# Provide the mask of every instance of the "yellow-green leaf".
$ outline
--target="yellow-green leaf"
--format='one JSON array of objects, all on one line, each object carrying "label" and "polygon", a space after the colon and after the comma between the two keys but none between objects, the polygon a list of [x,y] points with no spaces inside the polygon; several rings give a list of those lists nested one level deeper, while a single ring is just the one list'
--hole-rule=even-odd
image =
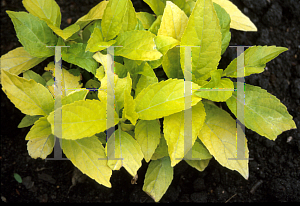
[{"label": "yellow-green leaf", "polygon": [[[237,136],[236,138],[237,129],[241,131],[241,126],[236,127],[236,121],[231,117],[229,113],[212,104],[204,103],[205,108],[206,116],[205,122],[202,128],[199,132],[198,136],[209,152],[221,165],[230,169],[238,171],[245,179],[248,179],[249,174],[248,167],[248,160],[246,159],[229,160],[229,158],[237,158]],[[246,154],[242,157],[247,158],[249,157],[249,153],[247,145],[247,140],[245,137],[245,145],[240,153]]]},{"label": "yellow-green leaf", "polygon": [[48,25],[57,35],[61,37],[65,40],[66,40],[78,31],[80,30],[80,26],[76,24],[71,25],[67,27],[64,29],[63,30],[56,26],[49,24]]},{"label": "yellow-green leaf", "polygon": [[48,122],[46,117],[42,117],[38,120],[37,120],[31,128],[27,135],[25,139],[29,140],[27,144],[27,149],[30,156],[35,159],[40,158],[44,159],[52,152],[54,145],[55,139],[51,132],[51,128],[49,122]]},{"label": "yellow-green leaf", "polygon": [[33,15],[26,12],[18,12],[6,11],[13,23],[17,34],[18,39],[23,46],[26,51],[32,56],[41,58],[53,56],[54,54],[54,48],[48,48],[45,46],[54,46],[57,42],[57,38],[52,31],[44,21]]},{"label": "yellow-green leaf", "polygon": [[168,78],[174,78],[183,79],[184,77],[180,62],[180,49],[179,47],[175,47],[171,49],[170,49],[163,57],[162,65],[163,69],[166,74]]},{"label": "yellow-green leaf", "polygon": [[196,3],[188,22],[186,29],[181,39],[180,49],[181,65],[184,72],[185,64],[185,55],[191,55],[185,52],[184,46],[192,46],[191,51],[192,51],[192,71],[193,81],[198,80],[207,80],[210,76],[210,72],[217,69],[217,67],[221,58],[221,54],[222,36],[218,18],[211,0],[198,0]]},{"label": "yellow-green leaf", "polygon": [[145,63],[143,70],[143,72],[141,72],[141,77],[139,79],[137,85],[136,83],[135,93],[135,97],[144,89],[150,85],[158,82],[158,80],[153,70],[149,65],[148,63]]},{"label": "yellow-green leaf", "polygon": [[48,89],[33,80],[28,80],[9,73],[9,72],[2,70],[1,80],[2,84],[2,90],[5,92],[7,96],[17,108],[21,110],[22,113],[29,115],[47,115],[53,110],[54,106],[54,101],[52,96]]},{"label": "yellow-green leaf", "polygon": [[155,43],[154,41],[155,35],[148,31],[140,30],[136,30],[132,31],[128,31],[121,34],[116,38],[116,42],[115,45],[123,46],[121,47],[116,47],[115,50],[115,55],[117,56],[121,56],[125,57],[129,59],[136,60],[148,61],[155,60],[159,59],[162,55],[160,52],[155,49]]},{"label": "yellow-green leaf", "polygon": [[166,3],[166,0],[143,0],[144,2],[148,4],[155,14],[158,16],[163,14]]},{"label": "yellow-green leaf", "polygon": [[158,145],[160,141],[160,124],[158,120],[140,120],[135,127],[135,138],[139,144],[144,155],[146,162],[149,162]]},{"label": "yellow-green leaf", "polygon": [[178,40],[168,36],[157,36],[154,38],[156,46],[158,51],[162,53],[164,56],[167,52],[167,51],[180,44],[180,40],[179,42]]},{"label": "yellow-green leaf", "polygon": [[[233,60],[223,72],[223,76],[233,77],[234,78],[248,76],[252,74],[259,73],[263,72],[265,67],[266,67],[266,63],[277,57],[277,56],[283,52],[287,51],[288,49],[284,47],[268,46],[253,46],[249,48],[244,52],[244,53]],[[244,67],[239,68],[240,71],[240,69],[244,69],[244,75],[238,75],[237,64],[237,60],[244,61]],[[245,58],[243,59],[240,58]]]},{"label": "yellow-green leaf", "polygon": [[105,41],[111,40],[112,39],[118,35],[122,28],[123,24],[124,15],[125,15],[127,9],[127,5],[129,0],[110,0],[107,5],[104,11],[103,17],[101,23],[103,36]]},{"label": "yellow-green leaf", "polygon": [[68,95],[63,97],[61,101],[62,105],[70,104],[76,101],[83,100],[85,99],[89,91],[90,90],[82,90],[76,91],[77,90],[70,92]]},{"label": "yellow-green leaf", "polygon": [[135,110],[135,103],[132,96],[131,97],[132,84],[132,80],[131,80],[129,72],[126,78],[126,85],[124,91],[124,109],[123,111],[125,118],[129,119],[132,124],[135,125],[138,118],[138,115]]},{"label": "yellow-green leaf", "polygon": [[109,159],[107,165],[113,170],[118,170],[122,167],[124,167],[128,172],[130,174],[134,177],[137,173],[138,169],[140,168],[142,163],[141,162],[143,158],[143,154],[141,150],[140,146],[137,142],[132,136],[125,132],[124,132],[120,129],[119,129],[115,131],[115,141],[113,142],[111,136],[108,140],[105,149],[106,155],[107,153],[107,147],[114,147],[115,158],[118,158],[116,159]]},{"label": "yellow-green leaf", "polygon": [[22,2],[27,11],[33,15],[39,17],[40,19],[50,23],[51,24],[55,26],[60,27],[61,21],[61,14],[60,9],[57,3],[53,0],[46,0],[48,1],[42,0],[23,0]]},{"label": "yellow-green leaf", "polygon": [[171,37],[180,41],[188,22],[188,18],[186,14],[176,5],[170,1],[167,1],[166,4],[162,18],[161,24],[157,34],[158,36],[160,35],[167,36]]},{"label": "yellow-green leaf", "polygon": [[[129,82],[127,78],[119,78],[115,73],[114,75],[114,87],[115,103],[116,111],[118,111],[124,107],[124,98],[127,85]],[[107,78],[107,74],[104,75],[106,76],[102,79],[101,80],[101,86],[99,91],[98,89],[98,96],[99,100],[106,102],[107,100],[107,84],[108,86]]]},{"label": "yellow-green leaf", "polygon": [[[292,129],[296,129],[296,126],[292,116],[289,114],[285,105],[281,103],[279,99],[269,93],[265,90],[259,87],[247,84],[245,84],[245,96],[239,96],[239,100],[238,104],[244,104],[244,118],[245,126],[263,136],[267,137],[268,139],[275,140],[279,134],[285,131]],[[231,98],[230,98],[225,102],[229,108],[236,117],[237,115],[237,92],[234,92]],[[241,100],[245,97],[245,105]]]},{"label": "yellow-green leaf", "polygon": [[[181,111],[181,112],[173,114],[164,118],[164,124],[163,128],[164,130],[164,136],[166,140],[168,146],[168,150],[171,161],[171,166],[173,167],[182,160],[179,158],[183,158],[192,147],[188,149],[185,145],[185,141],[186,142],[185,138],[191,138],[191,147],[195,143],[199,131],[203,125],[205,118],[205,111],[202,102],[199,102],[198,104],[192,107],[192,116],[190,120],[188,119],[186,120],[184,119],[185,115],[184,116],[185,111]],[[191,121],[192,136],[185,136],[185,121]]]},{"label": "yellow-green leaf", "polygon": [[109,2],[107,1],[101,1],[101,2],[91,9],[88,13],[89,14],[84,15],[84,16],[77,20],[75,24],[79,25],[81,29],[83,28],[93,20],[102,19],[104,12],[104,11],[106,7]]},{"label": "yellow-green leaf", "polygon": [[[65,97],[76,89],[77,89],[81,88],[83,84],[78,82],[80,82],[80,76],[75,76],[72,74],[67,70],[63,68],[62,71],[62,79],[61,83],[62,89],[62,97]],[[54,62],[50,62],[45,69],[47,71],[52,71],[53,73],[54,78],[55,76],[55,67]],[[54,85],[50,86],[47,86],[51,88],[50,92],[51,91],[54,91]],[[54,93],[52,93],[53,95],[54,97]]]},{"label": "yellow-green leaf", "polygon": [[200,140],[199,137],[195,142],[192,148],[192,158],[196,158],[194,159],[185,159],[186,163],[187,163],[192,167],[196,169],[201,172],[207,167],[212,156],[207,149]]},{"label": "yellow-green leaf", "polygon": [[13,50],[12,50],[6,54],[2,55],[0,60],[1,62],[1,69],[8,71],[13,74],[18,75],[25,71],[30,69],[46,59],[47,58],[39,58],[31,56],[24,48],[25,47],[19,47]]},{"label": "yellow-green leaf", "polygon": [[158,15],[160,16],[157,16],[156,20],[154,21],[148,30],[149,31],[154,34],[157,35],[158,30],[160,26],[162,18],[162,15]]},{"label": "yellow-green leaf", "polygon": [[[183,79],[168,79],[168,80],[155,83],[142,90],[135,99],[135,109],[138,114],[140,119],[151,120],[159,118],[173,114],[181,111],[185,109],[184,85],[185,83]],[[191,106],[195,105],[202,99],[192,94],[192,101]],[[193,83],[192,84],[192,89],[199,89],[199,86]]]},{"label": "yellow-green leaf", "polygon": [[152,24],[155,20],[154,14],[153,16],[152,14],[145,12],[137,12],[136,15],[136,17],[140,20],[142,24],[144,29],[149,29]]},{"label": "yellow-green leaf", "polygon": [[126,11],[125,14],[124,14],[122,26],[120,32],[121,33],[127,31],[129,31],[134,30],[138,21],[137,20],[135,9],[132,4],[131,0],[125,0],[128,1],[126,8],[125,7]]},{"label": "yellow-green leaf", "polygon": [[89,137],[77,140],[68,140],[62,139],[62,149],[67,158],[69,158],[74,165],[85,174],[96,181],[98,183],[110,188],[111,187],[110,178],[112,174],[112,170],[107,166],[107,158],[103,147],[101,143],[96,136]]},{"label": "yellow-green leaf", "polygon": [[157,160],[152,160],[148,166],[147,172],[146,173],[143,187],[143,191],[144,191],[156,202],[158,202],[162,197],[165,193],[170,185],[173,179],[173,167],[171,167],[170,157],[165,157]]},{"label": "yellow-green leaf", "polygon": [[49,122],[47,121],[47,117],[42,117],[38,119],[31,128],[27,135],[26,134],[25,140],[32,140],[40,137],[49,136],[51,133],[51,126]]},{"label": "yellow-green leaf", "polygon": [[222,50],[221,54],[223,54],[226,50],[229,45],[230,39],[231,41],[230,24],[231,20],[229,14],[219,5],[215,3],[213,5],[218,17],[220,26],[221,27],[222,39]]},{"label": "yellow-green leaf", "polygon": [[23,78],[24,78],[28,80],[32,79],[38,83],[43,84],[41,85],[46,86],[46,82],[44,78],[43,78],[38,74],[31,70],[27,70],[29,71],[25,71],[23,74]]},{"label": "yellow-green leaf", "polygon": [[[223,70],[221,69],[217,69],[219,70],[212,71],[211,74],[211,80],[206,84],[202,86],[199,90],[195,92],[196,95],[203,98],[208,99],[212,101],[221,102],[225,101],[232,96],[232,95],[234,87],[233,82],[228,78],[221,78]],[[219,89],[215,91],[214,90],[210,91],[200,91],[203,89]],[[232,90],[232,91],[228,91],[228,90]]]},{"label": "yellow-green leaf", "polygon": [[211,0],[214,2],[218,4],[226,10],[226,11],[230,16],[231,20],[230,27],[234,29],[245,31],[257,31],[257,30],[256,26],[252,23],[250,19],[241,12],[231,1],[227,0]]},{"label": "yellow-green leaf", "polygon": [[32,125],[41,117],[43,116],[41,115],[35,115],[31,116],[29,115],[25,115],[21,121],[18,126],[18,128],[22,128],[27,127]]},{"label": "yellow-green leaf", "polygon": [[151,158],[151,160],[155,160],[168,156],[169,158],[168,150],[168,146],[165,139],[163,134],[161,132],[161,136],[160,141]]},{"label": "yellow-green leaf", "polygon": [[208,165],[210,161],[210,159],[206,159],[202,160],[185,160],[190,166],[196,169],[201,172],[204,171],[204,170]]},{"label": "yellow-green leaf", "polygon": [[102,33],[99,28],[95,27],[93,33],[91,35],[90,40],[89,38],[87,46],[85,50],[86,51],[95,52],[103,50],[112,45],[115,43],[115,40],[111,40],[107,42],[104,41],[102,35]]},{"label": "yellow-green leaf", "polygon": [[28,141],[27,146],[28,153],[31,157],[35,159],[40,158],[45,159],[52,151],[54,146],[55,140],[54,136],[51,134],[47,136],[42,136]]},{"label": "yellow-green leaf", "polygon": [[67,50],[63,50],[62,53],[62,58],[63,60],[76,65],[90,72],[95,75],[98,65],[96,61],[93,58],[94,53],[87,51],[86,53],[85,50],[87,45],[82,43],[71,44],[70,46]]},{"label": "yellow-green leaf", "polygon": [[[106,130],[106,102],[101,102],[97,100],[79,100],[81,101],[76,101],[70,104],[64,105],[60,108],[57,109],[62,110],[62,136],[58,138],[75,140],[76,139],[80,139],[85,137],[89,137],[97,133],[102,132]],[[46,120],[50,121],[52,133],[54,133],[54,126],[57,124],[54,124],[54,112],[51,112]],[[117,114],[115,111],[115,125],[120,121]]]}]

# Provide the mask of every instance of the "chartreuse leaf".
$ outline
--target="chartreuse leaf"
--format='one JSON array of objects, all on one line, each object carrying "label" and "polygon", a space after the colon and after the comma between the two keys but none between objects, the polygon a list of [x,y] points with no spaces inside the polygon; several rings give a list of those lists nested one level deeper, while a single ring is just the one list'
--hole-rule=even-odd
[{"label": "chartreuse leaf", "polygon": [[[97,77],[100,82],[104,77],[107,69],[107,55],[102,54],[101,52],[98,52],[94,54],[93,57],[96,61],[102,64],[102,66],[97,69],[96,74],[96,79]],[[114,62],[114,70],[115,74],[117,74],[119,78],[125,78],[127,75],[127,69],[123,64],[116,62]]]},{"label": "chartreuse leaf", "polygon": [[[277,56],[283,52],[288,50],[288,49],[284,47],[268,46],[254,46],[249,48],[245,51],[243,55],[241,55],[233,60],[223,72],[223,76],[234,77],[234,78],[248,76],[252,74],[259,73],[263,72],[265,67],[266,67],[266,63],[277,57]],[[244,70],[244,75],[240,76],[237,76],[237,60],[241,58],[244,58]]]},{"label": "chartreuse leaf", "polygon": [[54,49],[45,46],[54,46],[57,41],[57,37],[53,33],[46,23],[33,15],[26,12],[18,12],[6,11],[13,23],[19,40],[25,49],[31,56],[40,58],[49,57],[54,55]]},{"label": "chartreuse leaf", "polygon": [[135,129],[135,138],[139,144],[144,155],[146,162],[149,162],[158,145],[160,141],[161,136],[160,131],[160,124],[158,120],[141,120],[136,124]]},{"label": "chartreuse leaf", "polygon": [[[72,102],[74,103],[64,105],[60,108],[57,108],[62,110],[62,136],[58,138],[69,139],[74,140],[92,136],[93,135],[102,132],[106,130],[106,102],[101,102],[97,100],[90,100],[83,100]],[[54,133],[54,112],[51,112],[46,120],[50,121],[52,133]],[[117,113],[115,111],[115,124],[117,124],[119,120]]]},{"label": "chartreuse leaf", "polygon": [[[184,79],[168,79],[168,80],[155,83],[150,85],[146,88],[141,91],[134,100],[135,100],[135,109],[138,114],[140,119],[147,120],[152,120],[173,114],[181,111],[185,109],[184,86]],[[192,101],[191,106],[195,105],[202,99],[192,94]],[[199,89],[199,86],[193,83],[192,84],[192,89]]]},{"label": "chartreuse leaf", "polygon": [[166,156],[169,156],[168,151],[168,146],[165,139],[163,134],[161,132],[161,136],[160,141],[151,158],[151,160],[156,160],[162,158]]},{"label": "chartreuse leaf", "polygon": [[64,29],[63,30],[58,27],[54,26],[55,25],[48,24],[49,27],[59,36],[65,40],[66,40],[78,31],[80,30],[80,26],[79,26],[75,24],[69,26]]},{"label": "chartreuse leaf", "polygon": [[180,59],[180,49],[179,47],[175,47],[171,49],[170,49],[163,57],[162,65],[163,69],[166,74],[168,78],[174,78],[183,79],[184,77],[183,72],[181,68]]},{"label": "chartreuse leaf", "polygon": [[[237,150],[236,143],[237,139],[236,135],[237,129],[242,130],[238,124],[238,128],[236,128],[236,121],[231,117],[229,113],[212,104],[204,103],[205,110],[206,116],[205,122],[202,128],[199,132],[198,136],[209,152],[221,165],[230,169],[238,171],[245,179],[248,179],[249,172],[248,169],[248,160],[246,159],[229,160],[229,158],[237,158]],[[245,154],[244,158],[249,158],[249,152],[247,146],[247,140],[245,137],[245,143],[244,150]]]},{"label": "chartreuse leaf", "polygon": [[107,42],[104,41],[102,35],[102,33],[99,28],[95,27],[93,33],[91,35],[90,40],[89,38],[87,46],[85,50],[86,51],[95,52],[103,50],[112,45],[115,43],[115,40],[111,40]]},{"label": "chartreuse leaf", "polygon": [[231,20],[230,27],[234,29],[245,31],[257,31],[257,30],[256,26],[252,23],[250,19],[241,12],[231,1],[227,0],[211,0],[215,3],[216,3],[225,9],[226,11],[230,16]]},{"label": "chartreuse leaf", "polygon": [[46,0],[48,1],[42,0],[23,0],[22,2],[27,11],[33,15],[39,17],[40,19],[50,23],[51,24],[57,27],[60,27],[61,21],[61,14],[60,9],[57,3],[53,0]]},{"label": "chartreuse leaf", "polygon": [[34,124],[31,128],[27,135],[25,139],[29,140],[27,144],[27,149],[30,156],[35,159],[40,158],[44,159],[52,152],[54,145],[54,137],[51,132],[51,128],[49,122],[48,122],[46,117],[40,117]]},{"label": "chartreuse leaf", "polygon": [[28,80],[9,73],[9,72],[3,70],[1,75],[2,89],[15,106],[20,109],[22,113],[29,115],[47,115],[53,110],[54,106],[54,101],[52,96],[48,89],[33,80]]},{"label": "chartreuse leaf", "polygon": [[242,104],[244,105],[244,118],[245,126],[263,136],[267,137],[268,139],[275,140],[279,134],[287,130],[296,129],[296,126],[292,116],[288,112],[286,106],[281,103],[279,99],[269,93],[265,90],[259,87],[245,84],[245,97],[240,96],[239,98],[241,99],[245,98],[245,104],[240,101],[237,103],[237,92],[233,93],[232,97],[225,102],[234,115],[237,116],[237,104]]},{"label": "chartreuse leaf", "polygon": [[142,90],[150,85],[158,82],[158,80],[153,70],[149,65],[148,63],[145,63],[145,65],[143,69],[143,72],[141,72],[141,77],[139,79],[137,85],[136,83],[135,94],[135,98]]},{"label": "chartreuse leaf", "polygon": [[105,149],[106,155],[107,153],[107,147],[114,147],[115,157],[117,159],[109,159],[107,163],[108,166],[113,170],[118,170],[122,167],[124,167],[128,172],[130,174],[134,177],[137,173],[137,171],[141,166],[141,162],[143,158],[143,154],[141,150],[140,146],[134,138],[129,134],[125,132],[120,129],[119,129],[115,131],[115,139],[113,143],[112,139],[114,138],[109,138],[106,145]]},{"label": "chartreuse leaf", "polygon": [[143,0],[144,2],[148,4],[155,14],[158,16],[163,14],[165,6],[166,6],[166,0]]},{"label": "chartreuse leaf", "polygon": [[77,20],[75,24],[79,25],[81,29],[83,28],[92,21],[95,20],[102,19],[104,12],[104,11],[106,7],[109,2],[107,1],[101,1],[101,2],[91,9],[88,13],[89,14],[84,15],[84,16]]},{"label": "chartreuse leaf", "polygon": [[[118,78],[118,77],[115,73],[114,75],[114,89],[115,101],[116,111],[118,111],[124,107],[124,95],[125,88],[127,84],[128,83],[126,78]],[[101,80],[101,86],[99,91],[98,89],[98,96],[99,100],[106,102],[107,98],[107,76],[105,73],[105,77]]]},{"label": "chartreuse leaf", "polygon": [[51,133],[51,126],[49,122],[47,121],[47,117],[42,117],[38,119],[31,128],[27,135],[26,136],[25,140],[32,140],[41,137],[48,136],[53,133]]},{"label": "chartreuse leaf", "polygon": [[[199,90],[195,92],[196,95],[203,98],[211,100],[211,101],[222,102],[226,101],[227,99],[231,97],[233,92],[234,86],[232,81],[228,78],[221,78],[223,70],[221,69],[217,69],[219,70],[212,71],[211,74],[211,80],[206,84],[202,86]],[[201,91],[201,89],[220,89],[216,91]],[[232,90],[232,91],[228,91],[228,90]]]},{"label": "chartreuse leaf", "polygon": [[27,11],[33,15],[46,22],[47,24],[54,32],[65,40],[71,36],[81,28],[77,25],[72,25],[68,27],[63,30],[60,29],[61,19],[61,14],[60,9],[56,2],[53,0],[46,0],[48,1],[42,0],[23,0],[23,4]]},{"label": "chartreuse leaf", "polygon": [[155,45],[154,41],[155,35],[148,31],[139,30],[136,30],[132,31],[128,31],[121,34],[116,38],[116,42],[115,45],[119,45],[123,47],[116,47],[115,50],[115,55],[117,56],[121,56],[125,57],[129,59],[136,60],[148,61],[155,60],[159,59],[162,55],[160,52],[155,49]]},{"label": "chartreuse leaf", "polygon": [[41,117],[43,116],[41,115],[35,115],[31,116],[29,115],[25,115],[21,121],[18,126],[18,128],[22,128],[27,127],[32,125]]},{"label": "chartreuse leaf", "polygon": [[152,24],[155,20],[155,17],[151,14],[147,12],[137,12],[136,15],[136,17],[140,20],[142,24],[144,29],[149,29]]},{"label": "chartreuse leaf", "polygon": [[101,22],[103,37],[105,41],[107,41],[112,39],[118,35],[122,28],[123,24],[123,20],[127,9],[127,5],[129,0],[110,0],[107,5],[104,11],[103,17]]},{"label": "chartreuse leaf", "polygon": [[79,43],[75,43],[77,44],[72,44],[68,49],[64,50],[62,50],[62,58],[63,60],[76,65],[90,72],[95,75],[96,74],[96,70],[98,67],[97,63],[93,58],[93,53],[88,51],[86,52],[85,53],[86,45],[87,44]]},{"label": "chartreuse leaf", "polygon": [[230,26],[230,24],[231,20],[229,15],[222,7],[215,3],[213,5],[218,17],[220,26],[221,27],[222,39],[222,44],[221,48],[222,48],[221,54],[223,54],[226,50],[228,46],[231,39]]},{"label": "chartreuse leaf", "polygon": [[173,167],[171,167],[170,157],[163,157],[163,158],[156,160],[152,160],[148,166],[144,181],[143,190],[144,191],[156,202],[158,202],[162,197],[165,193],[170,185],[173,179]]},{"label": "chartreuse leaf", "polygon": [[198,80],[207,80],[210,76],[210,72],[217,69],[221,55],[222,36],[218,18],[213,6],[212,0],[198,0],[196,3],[192,13],[189,18],[189,20],[185,31],[181,39],[180,49],[181,65],[183,69],[185,66],[185,55],[191,55],[191,54],[186,54],[184,46],[192,46],[191,50],[192,52],[192,68],[193,81]]},{"label": "chartreuse leaf", "polygon": [[73,164],[85,174],[100,184],[110,188],[111,187],[110,178],[112,174],[112,170],[107,166],[107,158],[102,144],[94,134],[93,136],[81,139],[75,140],[69,140],[63,139],[61,145],[63,151],[67,158],[69,158]]},{"label": "chartreuse leaf", "polygon": [[[200,102],[192,107],[192,115],[191,120],[184,120],[184,111],[179,112],[166,117],[164,117],[164,136],[166,140],[168,146],[168,150],[171,161],[171,166],[174,167],[177,163],[181,161],[179,158],[183,158],[184,156],[191,148],[187,148],[187,151],[185,151],[185,138],[191,138],[192,145],[196,141],[198,133],[202,126],[204,122],[205,118],[205,110],[203,104]],[[185,121],[190,121],[192,125],[192,137],[185,137]]]},{"label": "chartreuse leaf", "polygon": [[[82,87],[82,83],[79,83],[81,77],[79,76],[75,76],[72,74],[67,70],[63,68],[62,71],[62,80],[61,84],[62,88],[62,97],[66,96],[75,90]],[[52,71],[53,73],[54,78],[55,76],[55,67],[54,62],[50,62],[45,69],[47,71]],[[54,85],[50,85],[52,86],[48,86],[48,88],[51,90],[49,91],[54,91]],[[53,95],[54,97],[54,93],[52,93]]]},{"label": "chartreuse leaf", "polygon": [[139,117],[135,110],[135,103],[132,96],[131,97],[132,84],[132,80],[131,80],[129,72],[126,78],[126,83],[124,91],[124,100],[120,100],[123,101],[124,101],[124,109],[123,111],[125,118],[129,119],[132,124],[135,125],[138,118]]},{"label": "chartreuse leaf", "polygon": [[1,62],[1,69],[8,71],[12,74],[18,75],[23,72],[32,68],[38,64],[46,59],[47,58],[39,58],[31,56],[24,48],[25,47],[19,47],[13,50],[12,50],[6,54],[2,55],[0,60]]},{"label": "chartreuse leaf", "polygon": [[36,73],[31,70],[27,70],[29,71],[26,71],[23,73],[23,77],[28,80],[32,79],[38,83],[43,84],[41,85],[46,86],[46,82],[40,75]]},{"label": "chartreuse leaf", "polygon": [[31,157],[35,159],[40,158],[45,159],[52,151],[54,146],[55,140],[54,136],[53,134],[49,134],[51,135],[36,138],[28,141],[27,146],[28,153]]},{"label": "chartreuse leaf", "polygon": [[154,38],[156,46],[158,51],[162,53],[164,55],[171,49],[177,45],[181,44],[180,43],[180,41],[178,41],[178,40],[168,36],[157,36]]},{"label": "chartreuse leaf", "polygon": [[162,15],[158,15],[160,16],[157,16],[156,20],[154,21],[148,30],[149,31],[154,34],[157,35],[158,30],[160,27],[161,22],[162,18]]},{"label": "chartreuse leaf", "polygon": [[77,90],[73,91],[67,95],[68,96],[63,97],[61,101],[62,105],[70,104],[76,101],[83,100],[85,99],[89,91],[90,90],[82,90],[76,91]]},{"label": "chartreuse leaf", "polygon": [[189,165],[193,167],[199,171],[202,171],[207,167],[212,156],[199,139],[199,137],[195,142],[192,148],[192,158],[195,158],[195,160],[191,159],[185,159],[185,160]]},{"label": "chartreuse leaf", "polygon": [[170,1],[167,1],[166,4],[162,18],[161,24],[157,34],[157,36],[164,35],[162,36],[167,36],[171,37],[180,41],[188,22],[188,18],[186,14],[176,5]]},{"label": "chartreuse leaf", "polygon": [[122,26],[120,32],[121,33],[127,31],[135,30],[136,24],[138,23],[136,15],[135,8],[134,8],[132,3],[131,0],[125,0],[127,1],[127,5],[125,9],[126,9],[123,19]]}]

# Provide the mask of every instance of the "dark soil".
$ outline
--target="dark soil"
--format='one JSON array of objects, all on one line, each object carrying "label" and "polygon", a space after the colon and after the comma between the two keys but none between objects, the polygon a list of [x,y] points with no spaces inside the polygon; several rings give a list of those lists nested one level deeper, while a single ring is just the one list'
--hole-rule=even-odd
[{"label": "dark soil", "polygon": [[[190,167],[183,161],[174,167],[174,180],[160,202],[263,202],[300,201],[300,130],[291,130],[279,135],[275,142],[246,129],[246,133],[250,155],[253,160],[249,161],[250,179],[246,180],[236,172],[222,167],[213,158],[204,172],[200,172]],[[0,157],[1,167],[1,200],[7,202],[154,202],[142,190],[143,182],[147,166],[145,161],[138,172],[137,184],[131,185],[131,177],[123,168],[119,171],[114,171],[111,178],[112,188],[107,188],[98,184],[90,178],[84,178],[72,188],[72,177],[74,173],[74,167],[70,161],[47,161],[39,159],[32,159],[27,152],[25,137],[31,127],[18,130],[17,126],[24,116],[7,98],[1,90],[1,153]],[[300,10],[300,0],[232,0],[239,8],[245,14],[253,21],[258,28],[258,32],[245,32],[232,30],[232,40],[230,45],[275,45],[289,48],[289,50],[267,64],[267,68],[262,74],[252,75],[245,78],[247,83],[261,87],[277,97],[288,108],[288,112],[293,116],[298,128],[300,128]],[[1,55],[21,45],[18,41],[12,24],[5,10],[20,11],[25,10],[20,0],[1,0]],[[87,13],[100,0],[85,0],[71,1],[57,0],[62,12],[62,28],[68,26],[67,19],[73,23],[80,17]],[[228,48],[219,67],[224,68],[236,55],[235,48]],[[150,11],[148,7],[141,1],[133,1],[137,11]],[[18,183],[13,176],[15,172],[23,178],[23,183]],[[42,69],[48,62],[44,62],[34,70]]]}]

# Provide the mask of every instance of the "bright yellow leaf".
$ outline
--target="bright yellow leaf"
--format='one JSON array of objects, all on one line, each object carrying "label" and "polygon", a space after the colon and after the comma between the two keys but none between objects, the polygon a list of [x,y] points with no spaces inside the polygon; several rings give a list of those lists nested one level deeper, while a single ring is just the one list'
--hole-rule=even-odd
[{"label": "bright yellow leaf", "polygon": [[176,5],[170,1],[167,1],[166,4],[162,18],[162,21],[157,35],[159,36],[160,35],[172,37],[180,41],[188,22],[188,18],[186,14]]},{"label": "bright yellow leaf", "polygon": [[231,20],[230,27],[234,29],[245,31],[257,31],[257,30],[256,26],[252,23],[250,19],[241,12],[231,1],[227,0],[212,0],[213,2],[218,4],[226,10],[226,11],[230,16]]}]

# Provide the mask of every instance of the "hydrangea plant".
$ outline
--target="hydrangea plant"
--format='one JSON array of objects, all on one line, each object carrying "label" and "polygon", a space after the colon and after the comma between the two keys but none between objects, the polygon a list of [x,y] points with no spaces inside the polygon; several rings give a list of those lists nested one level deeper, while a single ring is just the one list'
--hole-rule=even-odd
[{"label": "hydrangea plant", "polygon": [[[57,137],[64,154],[77,168],[100,184],[111,188],[110,178],[113,170],[118,170],[123,166],[135,181],[143,159],[149,163],[142,189],[157,202],[162,198],[173,179],[173,168],[178,162],[183,161],[200,171],[204,170],[213,156],[223,167],[238,171],[246,180],[249,175],[248,163],[249,153],[243,129],[228,112],[217,106],[216,102],[225,102],[232,113],[246,127],[269,139],[274,140],[284,131],[297,128],[288,110],[276,97],[259,87],[246,84],[240,80],[249,75],[263,72],[266,64],[288,48],[269,46],[253,46],[242,52],[224,70],[217,67],[222,56],[228,47],[231,37],[230,28],[245,31],[257,31],[255,25],[233,4],[227,0],[144,0],[151,8],[154,14],[143,12],[136,12],[130,0],[118,0],[102,1],[68,28],[60,29],[61,13],[58,4],[53,0],[22,0],[27,12],[6,11],[13,23],[18,38],[22,46],[11,51],[1,57],[1,79],[2,89],[11,101],[25,116],[19,124],[19,128],[32,126],[26,137],[29,155],[33,158],[45,158],[52,153]],[[55,61],[49,63],[43,74],[38,74],[31,69],[49,57],[55,56]],[[243,143],[241,148],[238,144],[238,140]]]}]

